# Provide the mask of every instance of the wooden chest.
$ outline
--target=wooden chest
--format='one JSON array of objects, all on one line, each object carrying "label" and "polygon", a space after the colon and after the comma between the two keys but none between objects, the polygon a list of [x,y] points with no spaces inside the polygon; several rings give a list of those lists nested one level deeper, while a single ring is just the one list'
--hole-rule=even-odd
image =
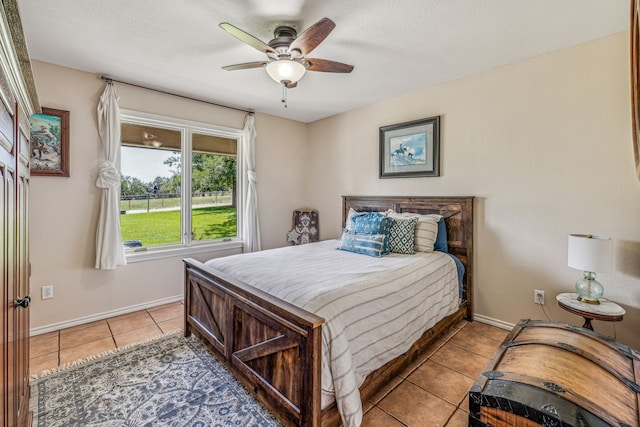
[{"label": "wooden chest", "polygon": [[589,330],[566,324],[543,321],[523,320],[512,330],[469,392],[469,425],[476,427],[516,426],[521,427],[546,426],[623,426],[640,427],[640,353],[628,347]]}]

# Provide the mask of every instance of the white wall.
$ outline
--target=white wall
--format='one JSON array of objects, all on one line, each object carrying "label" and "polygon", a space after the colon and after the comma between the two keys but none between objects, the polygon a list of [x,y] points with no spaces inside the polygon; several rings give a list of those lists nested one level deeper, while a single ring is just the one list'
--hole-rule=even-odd
[{"label": "white wall", "polygon": [[[31,177],[30,226],[31,260],[32,267],[31,290],[34,300],[31,306],[31,328],[44,331],[48,326],[79,322],[121,310],[130,310],[143,306],[182,297],[183,289],[182,256],[134,263],[112,271],[95,270],[95,232],[98,218],[100,190],[95,187],[98,166],[103,159],[103,151],[97,130],[96,107],[105,84],[92,74],[35,61],[33,67],[40,102],[43,106],[70,111],[70,177]],[[306,125],[257,113],[255,122],[258,135],[256,143],[256,166],[259,210],[261,217],[263,247],[270,248],[286,245],[286,231],[291,228],[291,216],[294,209],[305,205],[304,185],[300,177],[304,176],[304,166],[300,159],[306,157]],[[238,128],[243,126],[245,113],[182,99],[126,85],[115,84],[123,108]],[[54,284],[54,300],[40,300],[40,286]],[[213,254],[205,253],[193,257],[201,260],[210,258]]]},{"label": "white wall", "polygon": [[[555,301],[556,293],[569,292],[582,273],[567,266],[567,236],[571,233],[587,233],[605,235],[615,239],[614,273],[598,275],[605,287],[605,296],[620,303],[627,311],[624,321],[615,325],[618,338],[624,343],[640,349],[640,183],[635,175],[631,140],[628,33],[619,33],[611,36],[439,86],[395,98],[313,123],[309,127],[308,199],[320,211],[322,239],[339,237],[341,224],[341,195],[475,195],[475,310],[477,314],[512,324],[523,318],[544,319],[540,306],[533,304],[533,289],[546,290],[548,312],[554,320],[581,324],[582,319],[559,309]],[[441,115],[441,178],[378,179],[378,127],[437,115]],[[596,330],[609,335],[614,335],[613,323],[594,322]]]}]

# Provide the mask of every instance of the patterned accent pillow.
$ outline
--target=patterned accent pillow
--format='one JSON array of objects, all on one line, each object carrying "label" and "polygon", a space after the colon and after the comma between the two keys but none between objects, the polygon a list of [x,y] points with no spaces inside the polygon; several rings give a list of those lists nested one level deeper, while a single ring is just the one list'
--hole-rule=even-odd
[{"label": "patterned accent pillow", "polygon": [[342,235],[341,244],[339,248],[341,250],[377,257],[383,256],[383,249],[386,236],[381,234],[356,234],[346,231],[344,231]]},{"label": "patterned accent pillow", "polygon": [[360,216],[355,216],[352,218],[353,222],[353,226],[350,232],[358,234],[380,234],[385,235],[383,251],[383,256],[390,252],[388,237],[392,219],[381,213],[375,212],[370,212]]},{"label": "patterned accent pillow", "polygon": [[356,216],[361,216],[366,214],[368,212],[363,212],[357,211],[352,208],[350,208],[345,222],[345,230],[351,232],[353,227],[353,218]]},{"label": "patterned accent pillow", "polygon": [[414,248],[416,252],[434,252],[434,244],[437,236],[438,222],[443,216],[436,214],[431,214],[423,215],[415,213],[399,213],[392,211],[387,211],[386,214],[391,218],[403,218],[416,217],[418,218],[418,222],[416,226],[416,235]]},{"label": "patterned accent pillow", "polygon": [[393,219],[390,229],[389,241],[390,251],[395,253],[406,254],[413,254],[415,253],[414,249],[416,225],[418,222],[418,217],[409,217],[411,218]]}]

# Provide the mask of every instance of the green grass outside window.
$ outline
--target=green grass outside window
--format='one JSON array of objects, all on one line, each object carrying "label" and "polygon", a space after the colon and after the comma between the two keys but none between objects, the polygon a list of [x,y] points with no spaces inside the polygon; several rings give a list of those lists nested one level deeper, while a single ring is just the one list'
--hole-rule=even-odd
[{"label": "green grass outside window", "polygon": [[[120,216],[122,241],[140,240],[143,246],[154,246],[180,243],[180,210],[175,210],[144,213],[138,213],[124,214]],[[200,241],[231,237],[235,237],[237,233],[236,208],[231,206],[213,206],[215,207],[192,208],[192,221],[193,239]]]}]

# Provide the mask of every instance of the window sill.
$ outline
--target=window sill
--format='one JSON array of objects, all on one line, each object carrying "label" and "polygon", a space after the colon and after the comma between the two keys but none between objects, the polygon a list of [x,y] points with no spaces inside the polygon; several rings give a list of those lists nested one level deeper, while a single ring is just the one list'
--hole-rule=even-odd
[{"label": "window sill", "polygon": [[184,246],[169,248],[151,248],[125,251],[127,263],[134,263],[144,261],[180,256],[187,257],[191,255],[200,253],[225,251],[234,249],[243,248],[243,242],[240,240],[229,241],[184,247]]}]

